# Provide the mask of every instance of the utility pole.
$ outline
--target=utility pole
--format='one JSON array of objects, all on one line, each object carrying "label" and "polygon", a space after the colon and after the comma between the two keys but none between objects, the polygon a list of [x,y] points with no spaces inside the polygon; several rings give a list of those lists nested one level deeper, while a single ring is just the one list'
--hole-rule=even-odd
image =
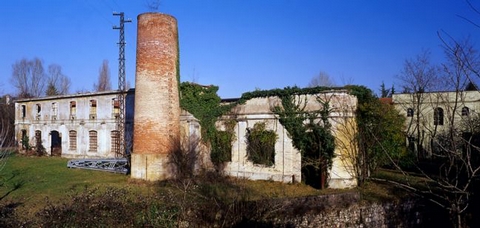
[{"label": "utility pole", "polygon": [[125,95],[126,91],[125,74],[125,43],[126,45],[124,34],[124,24],[132,21],[130,19],[124,20],[124,12],[117,13],[114,11],[113,16],[120,16],[120,26],[113,26],[113,29],[117,29],[120,30],[119,43],[118,42],[119,47],[118,84],[118,94],[117,98],[119,107],[119,114],[117,118],[117,128],[118,132],[117,143],[117,147],[115,153],[116,157],[126,157],[125,146]]}]

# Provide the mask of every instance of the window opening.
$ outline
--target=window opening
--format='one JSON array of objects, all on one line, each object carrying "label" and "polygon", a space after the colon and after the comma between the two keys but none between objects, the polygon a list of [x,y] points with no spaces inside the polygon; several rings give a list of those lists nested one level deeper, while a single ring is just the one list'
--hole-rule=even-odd
[{"label": "window opening", "polygon": [[69,149],[72,150],[76,150],[77,148],[77,132],[75,130],[71,130],[70,132],[69,130]]},{"label": "window opening", "polygon": [[70,117],[72,120],[75,119],[76,111],[76,101],[70,101]]},{"label": "window opening", "polygon": [[469,116],[470,112],[470,109],[467,107],[463,107],[462,110],[461,115],[464,116]]},{"label": "window opening", "polygon": [[58,110],[57,103],[55,102],[53,103],[52,104],[52,120],[56,120],[57,118]]},{"label": "window opening", "polygon": [[120,132],[117,130],[113,130],[115,131],[111,131],[111,152],[117,152],[118,148],[119,150],[120,136]]},{"label": "window opening", "polygon": [[97,105],[97,101],[95,100],[90,100],[90,119],[96,119]]},{"label": "window opening", "polygon": [[413,117],[414,113],[414,112],[413,108],[408,108],[407,111],[407,117]]},{"label": "window opening", "polygon": [[22,104],[21,109],[22,115],[21,113],[23,119],[24,118],[26,117],[26,107],[27,106],[23,105]]},{"label": "window opening", "polygon": [[89,131],[89,151],[91,151],[96,152],[97,150],[97,132],[95,131]]},{"label": "window opening", "polygon": [[444,123],[444,113],[442,108],[435,108],[434,113],[434,125],[443,125]]}]

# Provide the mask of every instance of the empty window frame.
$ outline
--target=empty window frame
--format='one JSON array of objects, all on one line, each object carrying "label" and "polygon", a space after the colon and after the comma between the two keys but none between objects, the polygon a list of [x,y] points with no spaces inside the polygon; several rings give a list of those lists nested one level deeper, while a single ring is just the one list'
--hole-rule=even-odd
[{"label": "empty window frame", "polygon": [[58,103],[54,102],[52,104],[52,120],[56,120],[57,119],[58,111]]},{"label": "empty window frame", "polygon": [[37,120],[39,120],[41,115],[41,104],[36,104],[36,110],[35,108],[36,114],[35,116]]},{"label": "empty window frame", "polygon": [[90,100],[90,113],[89,118],[92,119],[96,119],[97,107],[97,101],[95,100]]},{"label": "empty window frame", "polygon": [[90,131],[89,132],[89,151],[94,152],[98,151],[97,150],[98,145],[97,144],[97,131],[92,131],[94,130]]},{"label": "empty window frame", "polygon": [[21,117],[24,118],[26,117],[26,105],[22,105],[21,108]]},{"label": "empty window frame", "polygon": [[36,130],[35,133],[35,144],[37,148],[40,148],[42,145],[42,134],[40,130]]},{"label": "empty window frame", "polygon": [[76,150],[77,148],[77,132],[74,130],[70,130],[69,133],[69,150]]},{"label": "empty window frame", "polygon": [[27,149],[28,146],[29,148],[28,141],[27,131],[26,129],[22,129],[21,132],[21,137],[22,149]]},{"label": "empty window frame", "polygon": [[414,112],[413,108],[408,108],[407,111],[407,117],[413,117],[414,116]]},{"label": "empty window frame", "polygon": [[461,115],[464,116],[469,116],[470,112],[470,109],[467,107],[463,107],[461,111]]},{"label": "empty window frame", "polygon": [[442,108],[437,107],[437,108],[434,109],[434,125],[443,125],[444,123],[444,112]]},{"label": "empty window frame", "polygon": [[112,99],[113,113],[112,112],[113,117],[117,118],[118,116],[119,118],[120,112],[120,101],[117,99]]},{"label": "empty window frame", "polygon": [[76,101],[70,101],[70,117],[71,119],[75,119],[76,113]]}]

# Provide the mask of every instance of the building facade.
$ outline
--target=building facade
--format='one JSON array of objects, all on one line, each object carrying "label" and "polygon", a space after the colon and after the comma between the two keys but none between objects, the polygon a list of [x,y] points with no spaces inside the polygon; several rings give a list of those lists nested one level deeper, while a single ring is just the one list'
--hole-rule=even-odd
[{"label": "building facade", "polygon": [[[52,156],[59,156],[71,158],[94,158],[115,157],[115,153],[118,142],[119,132],[117,128],[117,119],[119,118],[120,108],[119,103],[117,99],[119,94],[117,91],[102,92],[77,94],[17,100],[15,104],[15,125],[16,139],[19,145],[25,149],[28,147],[36,148],[41,147],[45,148],[45,153]],[[133,90],[125,94],[126,98],[126,107],[125,136],[131,135],[133,115]]]},{"label": "building facade", "polygon": [[480,110],[480,93],[477,91],[459,91],[457,92],[451,91],[449,92],[436,92],[414,93],[393,94],[392,98],[394,107],[398,110],[400,114],[406,117],[405,127],[406,131],[408,145],[413,151],[417,152],[419,157],[429,157],[434,146],[433,139],[439,135],[453,128],[462,131],[468,131],[468,127],[473,127],[472,122],[478,118],[478,110]]},{"label": "building facade", "polygon": [[[48,155],[72,158],[110,158],[115,157],[116,137],[118,137],[117,121],[119,110],[117,99],[118,92],[112,91],[17,100],[15,104],[16,114],[15,126],[17,143],[20,147],[24,147],[26,137],[31,147],[36,147],[42,145]],[[219,130],[223,130],[225,121],[234,121],[234,139],[232,143],[231,160],[225,164],[225,173],[230,176],[255,180],[270,180],[284,182],[300,182],[302,178],[302,171],[301,154],[293,145],[289,134],[279,121],[278,116],[271,111],[273,107],[282,103],[278,97],[268,97],[266,98],[255,98],[233,108],[231,112],[218,120],[217,125]],[[354,122],[357,99],[345,91],[331,91],[319,94],[299,98],[306,101],[306,110],[318,110],[322,108],[318,102],[319,98],[330,103],[329,121],[332,125],[332,132],[336,139],[335,156],[332,167],[329,171],[328,185],[332,188],[347,188],[356,186],[356,180],[352,164],[347,155],[350,148],[343,147],[343,141],[351,137],[352,131],[344,131],[347,122]],[[273,164],[269,166],[254,163],[247,157],[247,131],[258,123],[264,123],[267,130],[273,131],[277,137],[274,146],[274,153]],[[180,116],[180,132],[183,143],[197,142],[198,155],[197,169],[209,169],[213,167],[210,158],[210,150],[201,141],[201,127],[199,121],[191,114],[183,110]],[[129,153],[132,146],[134,115],[134,104],[135,90],[131,89],[126,95],[126,108],[125,141]],[[153,114],[156,109],[151,109]]]},{"label": "building facade", "polygon": [[[281,106],[281,99],[277,97],[268,97],[264,98],[256,98],[246,101],[246,103],[235,107],[229,115],[224,115],[217,125],[221,129],[224,125],[220,122],[235,120],[235,125],[234,129],[235,135],[232,146],[232,160],[226,164],[225,171],[228,175],[243,178],[255,180],[270,180],[283,182],[287,183],[298,182],[302,181],[302,155],[293,145],[292,140],[284,126],[280,123],[277,115],[271,111],[276,106]],[[329,115],[328,120],[331,125],[331,132],[335,138],[335,149],[332,167],[329,171],[327,183],[330,188],[349,188],[357,186],[357,180],[353,169],[352,148],[346,145],[352,145],[356,143],[348,140],[355,138],[355,129],[350,127],[356,126],[355,121],[355,112],[357,105],[357,98],[346,91],[340,90],[335,91],[329,91],[314,95],[302,95],[297,98],[305,103],[305,111],[317,111],[323,109],[322,102],[329,102]],[[247,132],[254,127],[258,123],[264,123],[267,130],[271,130],[278,136],[274,146],[275,154],[273,160],[273,165],[269,166],[261,164],[256,164],[247,156]]]}]

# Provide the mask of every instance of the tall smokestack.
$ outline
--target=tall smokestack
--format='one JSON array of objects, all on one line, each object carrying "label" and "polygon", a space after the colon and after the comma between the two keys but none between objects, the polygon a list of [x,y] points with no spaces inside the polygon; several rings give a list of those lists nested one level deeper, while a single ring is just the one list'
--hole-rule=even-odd
[{"label": "tall smokestack", "polygon": [[133,152],[131,159],[131,177],[141,179],[153,181],[166,179],[172,176],[169,166],[168,158],[171,151],[177,148],[180,134],[179,118],[180,114],[177,72],[178,72],[178,35],[176,18],[160,13],[146,13],[138,15],[136,66],[135,97],[134,138]]}]

